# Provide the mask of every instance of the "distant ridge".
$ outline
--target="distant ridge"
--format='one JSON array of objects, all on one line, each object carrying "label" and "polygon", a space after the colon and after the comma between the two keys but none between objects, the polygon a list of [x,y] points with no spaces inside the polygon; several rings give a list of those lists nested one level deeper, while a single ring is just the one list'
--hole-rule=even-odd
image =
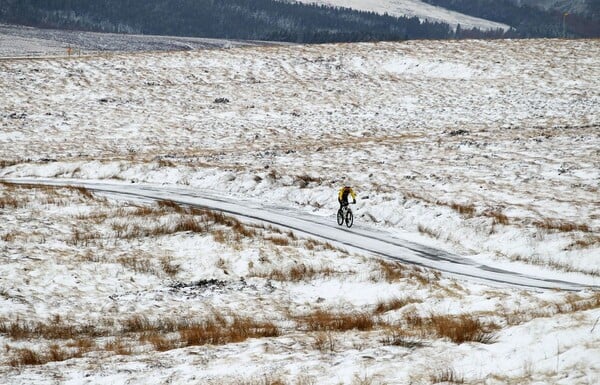
[{"label": "distant ridge", "polygon": [[[497,22],[498,28],[494,29],[469,28],[468,24],[453,24],[416,17],[399,16],[327,5],[308,4],[270,0],[141,0],[3,0],[0,10],[0,22],[44,28],[50,28],[134,34],[179,36],[226,39],[276,41],[306,43],[350,42],[419,39],[555,37],[600,37],[600,25],[580,16],[572,15],[565,24],[560,12],[527,7],[520,7],[508,0],[427,0],[428,3]],[[335,0],[339,5],[351,0]]]}]

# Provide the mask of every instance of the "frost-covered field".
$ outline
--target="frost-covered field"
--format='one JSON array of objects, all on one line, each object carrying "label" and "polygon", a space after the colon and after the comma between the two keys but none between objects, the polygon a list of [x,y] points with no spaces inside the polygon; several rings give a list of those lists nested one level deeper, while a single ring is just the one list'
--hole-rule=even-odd
[{"label": "frost-covered field", "polygon": [[[234,201],[240,197],[331,218],[336,208],[335,193],[341,184],[351,184],[358,190],[357,223],[397,234],[413,233],[425,241],[492,266],[549,272],[571,280],[600,280],[600,41],[535,40],[531,41],[463,41],[240,48],[220,50],[0,61],[0,176],[70,177],[170,184],[213,190]],[[1,185],[0,194],[0,293],[2,364],[0,382],[19,383],[67,382],[76,383],[249,383],[254,384],[423,383],[450,380],[472,383],[530,383],[593,384],[600,376],[600,300],[597,293],[538,292],[487,287],[353,253],[273,229],[248,226],[207,213],[190,211],[166,203],[151,206],[113,201],[75,189],[49,189]]]}]

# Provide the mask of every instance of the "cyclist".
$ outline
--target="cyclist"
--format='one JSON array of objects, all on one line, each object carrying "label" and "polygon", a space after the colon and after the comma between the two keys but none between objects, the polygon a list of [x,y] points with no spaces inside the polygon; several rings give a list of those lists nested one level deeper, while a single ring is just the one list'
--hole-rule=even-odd
[{"label": "cyclist", "polygon": [[340,209],[345,206],[349,205],[348,199],[348,195],[350,195],[353,199],[353,204],[357,203],[356,202],[356,194],[353,189],[349,186],[344,186],[339,190],[338,195],[338,201],[340,205]]}]

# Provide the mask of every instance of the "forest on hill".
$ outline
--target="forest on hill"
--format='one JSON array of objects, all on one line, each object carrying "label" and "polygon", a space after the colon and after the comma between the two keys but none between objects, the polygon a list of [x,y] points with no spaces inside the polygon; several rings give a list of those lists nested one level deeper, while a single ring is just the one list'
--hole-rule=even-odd
[{"label": "forest on hill", "polygon": [[[510,30],[488,30],[453,28],[448,23],[432,22],[412,17],[396,17],[338,7],[271,0],[34,0],[4,0],[0,6],[0,22],[46,28],[177,36],[312,43],[372,41],[387,41],[415,39],[554,37],[562,36],[565,32],[561,23],[561,14],[557,17],[554,13],[528,7],[518,7],[507,0],[492,1],[488,0],[426,0],[431,3],[513,26]],[[599,23],[580,23],[575,26],[575,15],[570,17],[566,32],[573,37],[585,37],[600,36]]]},{"label": "forest on hill", "polygon": [[[57,0],[4,0],[0,6],[0,22],[46,28],[68,29],[92,31],[236,39],[280,41],[306,43],[372,41],[418,39],[446,39],[455,37],[455,30],[445,23],[424,21],[414,17],[395,17],[345,8],[311,5],[270,0]],[[491,31],[469,30],[469,34],[483,38],[500,37],[504,31]]]}]

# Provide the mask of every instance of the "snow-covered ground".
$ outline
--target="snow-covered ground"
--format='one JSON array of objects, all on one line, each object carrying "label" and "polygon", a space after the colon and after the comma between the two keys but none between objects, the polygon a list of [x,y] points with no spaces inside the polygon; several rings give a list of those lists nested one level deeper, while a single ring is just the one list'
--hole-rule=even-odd
[{"label": "snow-covered ground", "polygon": [[35,28],[16,25],[10,25],[0,24],[0,57],[16,57],[68,55],[77,56],[88,55],[92,53],[123,51],[127,52],[138,51],[162,51],[185,50],[264,45],[283,44],[274,42],[247,41],[188,37],[101,33],[89,32]]},{"label": "snow-covered ground", "polygon": [[299,2],[312,4],[313,3],[341,7],[352,8],[357,10],[373,12],[395,16],[417,17],[422,20],[427,20],[431,22],[439,22],[446,23],[455,28],[459,23],[463,29],[465,28],[476,28],[484,30],[490,30],[501,29],[506,30],[510,27],[505,24],[495,22],[467,15],[429,4],[419,0],[299,0]]},{"label": "snow-covered ground", "polygon": [[[334,220],[336,189],[347,183],[358,189],[357,224],[403,236],[409,234],[426,242],[491,266],[553,271],[556,277],[597,279],[600,271],[600,41],[529,40],[525,41],[443,41],[247,48],[161,53],[136,53],[84,57],[0,61],[0,177],[35,176],[89,178],[166,184],[213,191],[232,201],[242,198]],[[430,383],[452,377],[470,383],[595,383],[600,376],[600,301],[596,292],[571,293],[495,288],[406,266],[395,267],[376,257],[352,253],[271,229],[247,227],[163,204],[151,210],[73,189],[43,189],[0,186],[0,302],[1,383],[174,383],[291,384]],[[235,317],[246,317],[254,338],[203,346],[189,334],[211,318],[226,331]],[[484,333],[464,342],[443,336],[455,328],[446,317],[462,314],[461,324]],[[316,309],[363,322],[353,330],[308,321],[328,318]],[[20,365],[36,354],[45,365]]]}]

